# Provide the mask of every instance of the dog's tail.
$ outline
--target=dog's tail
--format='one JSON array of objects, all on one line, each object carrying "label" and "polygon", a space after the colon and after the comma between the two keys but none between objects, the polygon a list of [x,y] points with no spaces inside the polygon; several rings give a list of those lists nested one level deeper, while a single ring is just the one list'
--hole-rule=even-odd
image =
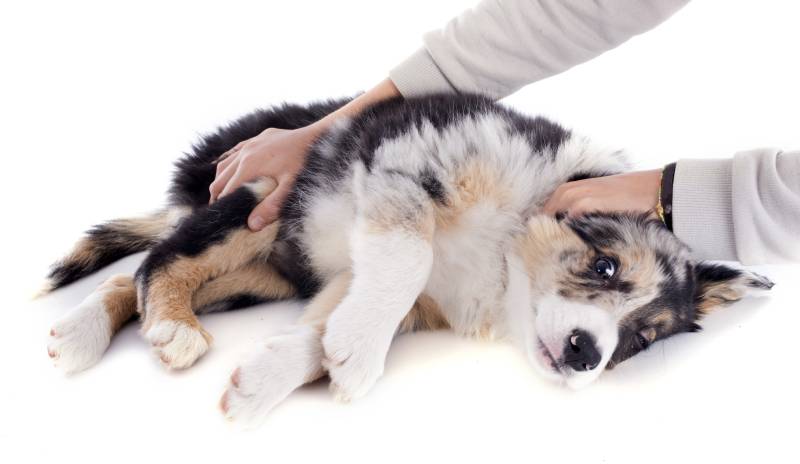
[{"label": "dog's tail", "polygon": [[62,287],[95,272],[108,265],[129,255],[149,249],[157,243],[172,226],[168,210],[161,210],[146,216],[127,219],[118,219],[95,226],[89,230],[68,255],[53,265],[49,273],[47,282],[40,294],[45,294]]}]

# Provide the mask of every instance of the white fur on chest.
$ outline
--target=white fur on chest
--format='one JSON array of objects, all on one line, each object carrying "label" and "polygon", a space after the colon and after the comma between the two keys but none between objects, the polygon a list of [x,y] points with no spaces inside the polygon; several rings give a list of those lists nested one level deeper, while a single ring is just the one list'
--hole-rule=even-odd
[{"label": "white fur on chest", "polygon": [[352,194],[348,190],[328,195],[319,195],[314,198],[303,226],[303,232],[300,237],[311,263],[312,268],[322,276],[327,281],[339,273],[349,269],[351,265],[350,250],[350,243],[355,217],[355,208]]},{"label": "white fur on chest", "polygon": [[455,332],[462,334],[491,338],[495,336],[502,308],[506,274],[505,250],[518,219],[487,204],[478,204],[461,216],[457,226],[437,231],[434,237],[434,263],[430,278],[426,286],[425,293],[434,299]]}]

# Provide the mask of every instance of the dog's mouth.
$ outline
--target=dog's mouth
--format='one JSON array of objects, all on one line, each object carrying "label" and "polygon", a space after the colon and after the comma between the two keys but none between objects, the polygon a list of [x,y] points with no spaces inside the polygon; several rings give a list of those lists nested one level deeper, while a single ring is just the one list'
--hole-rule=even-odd
[{"label": "dog's mouth", "polygon": [[560,374],[562,373],[556,358],[551,353],[539,337],[536,337],[536,348],[534,351],[539,364],[554,374]]}]

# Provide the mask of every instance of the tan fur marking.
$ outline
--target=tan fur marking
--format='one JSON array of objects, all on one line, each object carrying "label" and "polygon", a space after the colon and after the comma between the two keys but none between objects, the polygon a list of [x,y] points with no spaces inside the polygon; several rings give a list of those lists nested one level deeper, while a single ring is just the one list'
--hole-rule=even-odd
[{"label": "tan fur marking", "polygon": [[696,309],[703,314],[707,314],[715,309],[715,308],[731,304],[739,300],[744,296],[742,291],[730,281],[723,281],[717,283],[709,284],[704,288],[703,292],[698,301]]},{"label": "tan fur marking", "polygon": [[323,332],[328,317],[344,298],[347,294],[352,278],[351,272],[343,272],[334,277],[310,300],[298,322],[303,324],[307,324],[312,326]]},{"label": "tan fur marking", "polygon": [[249,294],[270,299],[284,299],[293,297],[296,293],[294,287],[266,263],[251,263],[241,268],[220,276],[204,283],[195,293],[192,300],[192,308],[196,310],[238,294]]},{"label": "tan fur marking", "polygon": [[519,252],[527,270],[532,271],[539,269],[555,269],[564,268],[567,264],[559,262],[564,252],[571,252],[568,256],[574,256],[578,259],[583,257],[587,247],[575,234],[570,232],[560,223],[552,218],[544,216],[535,216],[529,220],[527,233],[519,237],[518,244]]},{"label": "tan fur marking", "polygon": [[421,237],[430,242],[432,240],[435,224],[435,220],[429,209],[427,209],[416,212],[413,217],[410,217],[402,211],[398,211],[394,214],[385,211],[380,216],[369,218],[366,224],[368,233],[381,234],[401,230],[406,230],[418,233]]},{"label": "tan fur marking", "polygon": [[641,335],[650,343],[654,342],[656,338],[657,334],[656,328],[650,327],[641,332]]},{"label": "tan fur marking", "polygon": [[60,263],[68,263],[83,267],[89,266],[97,260],[96,247],[93,242],[89,237],[84,237],[77,242],[73,249]]},{"label": "tan fur marking", "polygon": [[223,243],[213,245],[202,254],[195,257],[181,257],[151,275],[146,296],[146,312],[144,316],[143,331],[147,331],[155,322],[166,320],[185,323],[194,328],[201,329],[200,325],[192,310],[192,297],[202,284],[211,279],[233,271],[251,260],[257,255],[268,250],[277,235],[278,224],[274,223],[257,232],[253,232],[248,229],[242,229],[232,232]]},{"label": "tan fur marking", "polygon": [[456,175],[455,182],[455,193],[448,197],[448,204],[443,206],[436,204],[435,209],[437,227],[446,228],[457,225],[461,216],[469,209],[480,202],[489,202],[501,206],[508,203],[511,194],[500,179],[499,174],[488,163],[477,160],[471,160],[460,169]]},{"label": "tan fur marking", "polygon": [[650,323],[655,326],[660,326],[664,328],[664,331],[668,331],[674,326],[675,322],[674,315],[670,311],[666,310],[661,310],[650,319]]},{"label": "tan fur marking", "polygon": [[432,298],[425,294],[421,294],[417,299],[414,305],[399,326],[400,333],[416,331],[447,329],[451,326],[444,317],[438,305]]},{"label": "tan fur marking", "polygon": [[115,275],[106,280],[99,288],[107,290],[107,292],[103,297],[103,305],[110,319],[112,334],[116,333],[118,330],[136,314],[137,295],[133,277],[129,275]]},{"label": "tan fur marking", "polygon": [[111,224],[115,229],[121,229],[129,232],[135,235],[147,237],[158,237],[173,226],[172,222],[175,220],[165,211],[158,211],[151,216],[142,218],[127,219],[123,219],[112,221]]},{"label": "tan fur marking", "polygon": [[[328,318],[333,311],[341,302],[347,294],[352,280],[352,275],[348,272],[344,272],[335,276],[310,300],[305,309],[303,315],[299,318],[298,323],[308,325],[318,331],[321,339],[325,332],[325,328]],[[309,375],[304,381],[311,382],[323,376],[326,373],[320,364],[318,369]]]},{"label": "tan fur marking", "polygon": [[648,289],[655,288],[654,283],[660,280],[661,272],[654,254],[651,250],[632,246],[623,248],[621,253],[617,255],[620,262],[620,270],[623,274],[622,278],[627,281],[633,284],[634,289]]}]

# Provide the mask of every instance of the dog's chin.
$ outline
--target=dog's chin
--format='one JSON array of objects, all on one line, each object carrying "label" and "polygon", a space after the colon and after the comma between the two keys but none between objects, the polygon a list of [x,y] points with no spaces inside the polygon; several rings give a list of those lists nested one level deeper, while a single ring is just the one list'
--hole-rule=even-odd
[{"label": "dog's chin", "polygon": [[600,375],[605,367],[599,366],[595,370],[587,372],[579,372],[558,362],[556,357],[551,353],[537,336],[534,342],[528,344],[528,357],[531,363],[537,371],[547,379],[561,385],[565,385],[572,390],[579,390],[593,383]]},{"label": "dog's chin", "polygon": [[577,372],[571,369],[569,374],[565,378],[565,382],[568,387],[573,390],[579,390],[584,388],[593,383],[599,377],[603,370],[603,367],[599,367],[594,370],[589,372]]}]

